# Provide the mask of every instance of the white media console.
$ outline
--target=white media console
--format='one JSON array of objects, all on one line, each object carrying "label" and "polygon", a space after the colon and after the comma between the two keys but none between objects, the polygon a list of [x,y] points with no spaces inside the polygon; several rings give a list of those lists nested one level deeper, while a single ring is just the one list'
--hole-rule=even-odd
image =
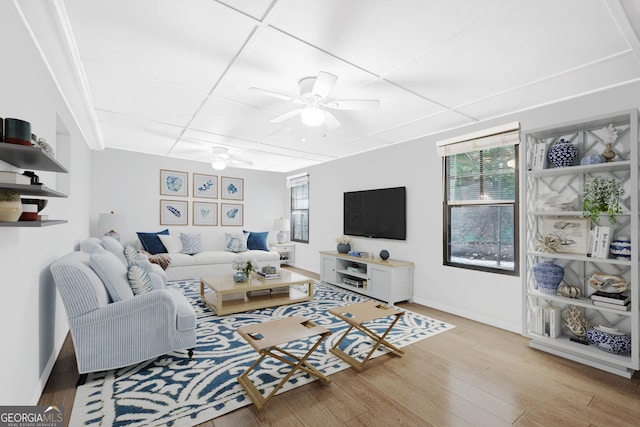
[{"label": "white media console", "polygon": [[390,259],[384,260],[378,257],[372,258],[367,258],[352,256],[334,251],[321,251],[321,281],[357,292],[393,305],[397,302],[411,300],[413,295],[413,263],[409,262]]}]

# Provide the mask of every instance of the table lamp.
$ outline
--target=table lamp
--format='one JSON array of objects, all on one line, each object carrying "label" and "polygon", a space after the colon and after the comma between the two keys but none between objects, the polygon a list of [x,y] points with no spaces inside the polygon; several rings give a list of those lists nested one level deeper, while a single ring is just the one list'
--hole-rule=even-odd
[{"label": "table lamp", "polygon": [[286,232],[290,230],[290,223],[288,219],[280,218],[274,219],[273,229],[279,231],[277,234],[277,243],[280,244],[285,243],[286,239]]},{"label": "table lamp", "polygon": [[110,236],[114,238],[119,241],[120,239],[120,235],[117,230],[121,231],[124,229],[125,219],[123,214],[117,214],[112,211],[109,213],[103,213],[99,214],[98,229],[101,234],[103,231],[105,236]]}]

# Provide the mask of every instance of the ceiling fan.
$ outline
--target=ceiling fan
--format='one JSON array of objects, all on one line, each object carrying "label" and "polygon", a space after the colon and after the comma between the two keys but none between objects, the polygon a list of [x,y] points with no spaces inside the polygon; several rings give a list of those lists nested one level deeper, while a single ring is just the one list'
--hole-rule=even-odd
[{"label": "ceiling fan", "polygon": [[224,170],[228,166],[234,167],[239,166],[251,166],[253,163],[249,161],[238,159],[233,157],[228,153],[228,149],[224,147],[212,147],[212,160],[211,164],[214,170]]},{"label": "ceiling fan", "polygon": [[278,123],[299,115],[303,123],[309,126],[319,126],[323,124],[331,129],[341,126],[336,117],[326,109],[343,110],[374,110],[380,107],[380,100],[331,100],[327,98],[339,77],[327,72],[322,71],[315,77],[304,77],[298,83],[300,90],[300,96],[296,98],[283,94],[251,86],[250,90],[272,97],[285,100],[302,106],[270,120],[271,123]]}]

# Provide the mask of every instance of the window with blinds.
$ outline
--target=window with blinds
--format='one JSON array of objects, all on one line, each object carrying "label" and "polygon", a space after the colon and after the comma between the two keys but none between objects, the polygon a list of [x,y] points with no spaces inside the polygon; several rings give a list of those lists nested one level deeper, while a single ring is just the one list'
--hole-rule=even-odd
[{"label": "window with blinds", "polygon": [[287,186],[290,188],[291,198],[290,216],[291,220],[291,241],[305,243],[309,243],[309,178],[307,174],[301,176],[291,177],[287,179]]},{"label": "window with blinds", "polygon": [[444,162],[444,242],[443,261],[445,265],[514,275],[518,274],[518,147],[519,138],[514,138],[512,130],[509,137],[499,134],[491,134],[492,144],[483,143],[482,138],[464,141],[466,148],[461,144],[453,150],[449,147],[441,152]]}]

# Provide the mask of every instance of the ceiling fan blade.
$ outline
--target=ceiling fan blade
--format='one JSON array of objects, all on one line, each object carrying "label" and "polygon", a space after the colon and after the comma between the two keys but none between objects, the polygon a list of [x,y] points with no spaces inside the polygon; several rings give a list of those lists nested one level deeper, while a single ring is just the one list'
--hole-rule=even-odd
[{"label": "ceiling fan blade", "polygon": [[325,72],[321,71],[316,78],[312,91],[312,94],[321,98],[322,99],[326,98],[333,88],[338,78],[338,77],[330,73]]},{"label": "ceiling fan blade", "polygon": [[303,108],[299,108],[288,112],[275,118],[270,120],[270,123],[279,123],[296,116],[297,115],[301,113],[302,109]]},{"label": "ceiling fan blade", "polygon": [[300,99],[294,98],[290,96],[267,90],[255,87],[250,87],[249,90],[271,97],[299,104],[303,104],[303,103]]},{"label": "ceiling fan blade", "polygon": [[253,162],[247,160],[235,159],[231,159],[227,162],[231,164],[231,165],[238,166],[252,166],[253,164]]},{"label": "ceiling fan blade", "polygon": [[324,112],[325,114],[325,119],[323,124],[328,128],[330,129],[334,129],[341,126],[340,122],[337,119],[333,114],[325,110]]},{"label": "ceiling fan blade", "polygon": [[375,110],[379,108],[380,104],[380,100],[337,100],[322,104],[329,108],[339,110]]}]

